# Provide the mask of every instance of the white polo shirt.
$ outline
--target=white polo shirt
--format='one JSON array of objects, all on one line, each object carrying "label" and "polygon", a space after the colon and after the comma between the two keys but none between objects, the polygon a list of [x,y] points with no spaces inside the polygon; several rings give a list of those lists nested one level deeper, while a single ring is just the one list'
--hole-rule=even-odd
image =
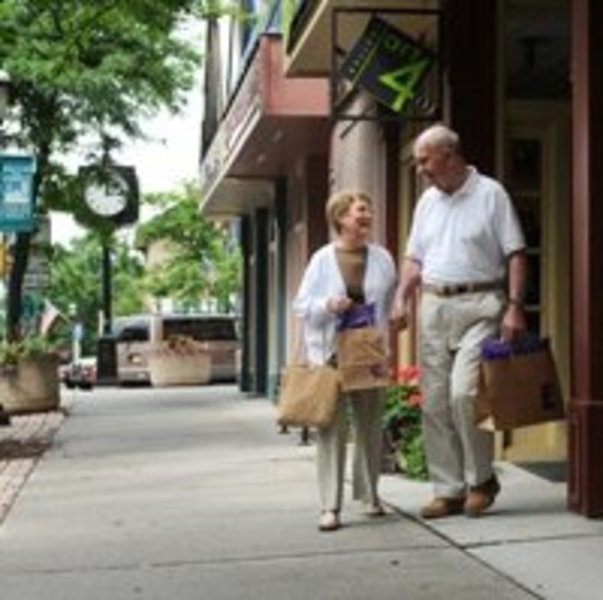
[{"label": "white polo shirt", "polygon": [[433,186],[423,193],[417,204],[406,252],[407,256],[421,263],[422,278],[424,283],[460,283],[502,280],[505,273],[506,256],[525,247],[524,237],[517,216],[507,193],[498,182],[477,172],[475,168],[469,166],[470,172],[462,187],[450,195]]}]

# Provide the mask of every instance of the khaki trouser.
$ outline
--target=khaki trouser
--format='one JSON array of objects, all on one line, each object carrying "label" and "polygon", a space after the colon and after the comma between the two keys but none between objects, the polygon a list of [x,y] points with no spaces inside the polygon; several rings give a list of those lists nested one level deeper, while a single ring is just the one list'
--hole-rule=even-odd
[{"label": "khaki trouser", "polygon": [[346,460],[346,453],[348,426],[348,406],[350,408],[354,437],[354,456],[352,482],[353,486],[353,498],[371,504],[378,503],[377,487],[381,463],[383,394],[381,390],[367,390],[343,394],[338,405],[336,419],[330,428],[318,431],[317,442],[317,456],[318,480],[321,510],[341,511]]},{"label": "khaki trouser", "polygon": [[451,497],[464,496],[467,486],[480,485],[492,476],[493,434],[479,430],[474,425],[474,400],[477,393],[481,341],[497,332],[504,301],[503,292],[496,291],[441,297],[427,292],[422,295],[420,314],[420,360],[422,369],[421,386],[424,398],[423,413],[423,425],[429,470],[436,496]]}]

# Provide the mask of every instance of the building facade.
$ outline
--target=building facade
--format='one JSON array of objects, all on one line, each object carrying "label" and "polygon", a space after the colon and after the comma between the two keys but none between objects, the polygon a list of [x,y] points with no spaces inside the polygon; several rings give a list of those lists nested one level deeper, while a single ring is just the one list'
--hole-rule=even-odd
[{"label": "building facade", "polygon": [[[411,144],[416,134],[429,123],[442,120],[460,132],[467,158],[482,171],[503,181],[512,197],[526,233],[530,268],[526,302],[530,329],[551,338],[567,402],[567,420],[499,434],[498,457],[523,463],[566,465],[569,507],[590,517],[603,515],[603,378],[601,338],[603,311],[599,300],[603,278],[597,247],[603,228],[597,169],[603,157],[598,111],[603,73],[599,67],[603,5],[591,0],[288,0],[279,4],[283,26],[270,42],[281,54],[277,68],[284,86],[316,86],[307,100],[321,111],[315,126],[320,135],[289,148],[295,156],[283,170],[272,165],[269,178],[253,140],[237,147],[237,157],[250,150],[257,163],[239,171],[235,160],[222,180],[222,192],[205,201],[224,208],[237,197],[236,186],[244,179],[247,231],[248,283],[246,301],[248,318],[267,331],[248,329],[253,378],[258,376],[258,354],[263,338],[268,359],[267,378],[273,377],[295,338],[288,305],[311,249],[328,238],[322,222],[324,201],[331,191],[352,187],[371,193],[378,202],[376,237],[401,259],[414,205],[420,190],[411,162]],[[370,38],[374,21],[401,34],[392,36],[391,52],[404,52],[409,65],[430,64],[426,74],[405,70],[368,72]],[[415,360],[415,333],[399,339],[399,361]],[[251,200],[253,185],[263,189],[264,200]],[[384,82],[395,96],[380,95]],[[427,51],[425,62],[414,44]],[[219,130],[229,121],[225,111]],[[294,109],[303,115],[305,110],[298,104]],[[405,111],[395,111],[408,100]],[[364,69],[368,77],[355,76]]]},{"label": "building facade", "polygon": [[[308,254],[328,238],[324,220],[315,216],[321,212],[328,185],[328,155],[329,129],[327,84],[325,78],[285,79],[283,65],[285,55],[281,31],[282,15],[280,2],[267,2],[249,7],[256,10],[253,29],[245,30],[246,22],[234,19],[226,25],[213,24],[212,40],[208,35],[206,73],[213,73],[206,85],[206,95],[211,96],[204,116],[212,131],[205,127],[201,169],[202,189],[202,210],[210,216],[240,220],[240,236],[244,259],[242,314],[243,342],[241,384],[243,390],[254,394],[274,396],[280,371],[285,359],[288,332],[294,328],[287,310]],[[223,89],[216,79],[217,68],[212,66],[214,61],[239,75],[233,77],[225,99],[211,97]],[[215,39],[221,34],[230,38],[230,43]],[[228,60],[224,60],[225,47]]]}]

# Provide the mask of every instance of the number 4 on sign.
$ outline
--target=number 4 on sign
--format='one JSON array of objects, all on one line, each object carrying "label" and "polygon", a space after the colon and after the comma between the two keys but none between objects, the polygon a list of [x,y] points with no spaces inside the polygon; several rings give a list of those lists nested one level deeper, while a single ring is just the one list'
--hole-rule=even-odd
[{"label": "number 4 on sign", "polygon": [[427,58],[392,71],[387,72],[379,76],[379,82],[391,89],[396,93],[396,97],[390,107],[397,112],[401,112],[405,106],[415,95],[417,84],[428,67],[430,60]]}]

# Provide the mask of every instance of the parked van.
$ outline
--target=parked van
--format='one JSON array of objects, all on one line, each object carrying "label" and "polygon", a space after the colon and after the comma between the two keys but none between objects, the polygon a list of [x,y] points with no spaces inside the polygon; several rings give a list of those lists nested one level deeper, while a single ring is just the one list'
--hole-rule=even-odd
[{"label": "parked van", "polygon": [[147,358],[153,344],[166,340],[172,336],[187,336],[200,343],[202,348],[211,355],[211,382],[226,382],[235,381],[237,377],[237,356],[240,345],[237,333],[236,317],[232,315],[202,314],[141,314],[119,317],[114,320],[113,332],[117,342],[118,379],[120,383],[150,383],[150,377]]}]

